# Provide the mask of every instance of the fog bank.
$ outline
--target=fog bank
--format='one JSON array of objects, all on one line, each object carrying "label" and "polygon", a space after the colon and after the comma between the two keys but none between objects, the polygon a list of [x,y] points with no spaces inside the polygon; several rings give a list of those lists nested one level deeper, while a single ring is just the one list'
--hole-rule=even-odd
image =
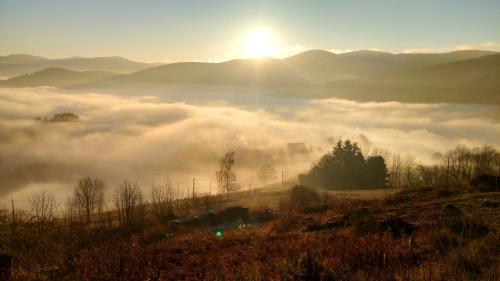
[{"label": "fog bank", "polygon": [[[199,191],[216,190],[215,171],[218,160],[227,150],[235,150],[239,180],[245,185],[258,184],[254,176],[260,166],[270,163],[279,171],[286,170],[291,176],[306,169],[339,138],[349,138],[360,142],[366,151],[375,147],[385,148],[395,153],[416,155],[418,161],[428,162],[434,152],[450,149],[459,144],[477,146],[486,143],[499,147],[499,107],[480,105],[379,103],[371,102],[362,103],[337,99],[292,101],[284,99],[267,103],[265,97],[258,98],[263,106],[245,104],[168,102],[155,97],[124,97],[94,93],[74,94],[50,88],[0,89],[0,167],[4,174],[21,173],[22,180],[5,180],[0,188],[0,198],[22,200],[35,190],[53,191],[60,200],[71,193],[75,180],[86,175],[104,178],[110,190],[123,178],[136,180],[147,190],[153,182],[169,178],[182,189],[190,185],[193,177],[197,178]],[[72,112],[80,116],[80,122],[35,122],[34,117],[49,117],[60,112]],[[304,142],[310,153],[292,156],[287,150],[287,143]]]}]

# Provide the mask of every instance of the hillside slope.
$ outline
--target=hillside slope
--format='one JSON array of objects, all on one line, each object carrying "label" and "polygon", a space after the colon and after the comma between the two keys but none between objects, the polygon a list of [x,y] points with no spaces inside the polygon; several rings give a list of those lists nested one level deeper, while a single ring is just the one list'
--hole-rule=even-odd
[{"label": "hillside slope", "polygon": [[11,56],[0,57],[0,76],[12,77],[40,71],[44,69],[57,67],[77,71],[86,71],[95,70],[122,73],[130,73],[142,70],[156,65],[152,64],[132,61],[119,57],[105,57],[87,58],[77,57],[58,59],[50,59],[27,55],[9,55]]},{"label": "hillside slope", "polygon": [[363,78],[330,82],[325,85],[311,88],[306,91],[291,91],[279,94],[284,95],[327,98],[328,97],[337,97],[357,100],[419,102],[433,102],[500,103],[500,54],[495,54],[478,58],[441,64],[422,68],[415,70]]},{"label": "hillside slope", "polygon": [[146,89],[166,89],[174,87],[188,87],[244,89],[285,89],[305,86],[308,85],[307,81],[300,76],[297,72],[282,61],[275,59],[264,58],[253,60],[235,60],[219,63],[189,62],[169,64],[155,67],[127,75],[112,78],[93,84],[85,85],[90,88],[104,88],[109,89],[130,88],[132,87]]},{"label": "hillside slope", "polygon": [[0,66],[6,65],[21,64],[31,63],[43,61],[48,59],[39,56],[35,56],[26,54],[15,54],[11,55],[5,56],[0,56]]},{"label": "hillside slope", "polygon": [[471,51],[458,51],[446,53],[395,54],[375,51],[359,51],[340,54],[337,55],[330,52],[319,50],[312,50],[284,59],[284,61],[310,82],[314,84],[322,84],[328,82],[348,79],[361,78],[392,74],[414,70],[444,63],[469,59],[494,54],[494,52],[469,50]]},{"label": "hillside slope", "polygon": [[20,76],[3,81],[0,81],[0,87],[30,87],[49,86],[61,88],[69,87],[97,81],[117,75],[116,73],[101,71],[85,71],[81,72],[60,68],[48,68],[41,71],[30,74]]},{"label": "hillside slope", "polygon": [[[500,103],[500,54],[486,51],[463,51],[435,54],[394,54],[371,51],[361,51],[342,54],[334,54],[326,51],[312,50],[284,59],[263,58],[259,59],[233,60],[219,63],[189,62],[174,63],[152,67],[129,74],[114,74],[98,72],[84,73],[62,71],[60,67],[14,78],[0,83],[1,87],[32,87],[42,85],[83,90],[97,90],[137,93],[147,91],[156,91],[160,93],[191,91],[197,92],[260,93],[284,96],[296,96],[314,98],[336,97],[359,100],[416,102],[441,102]],[[110,58],[94,58],[78,64],[82,68],[97,68]],[[36,60],[36,57],[20,57],[19,60]],[[121,58],[117,58],[116,64],[124,63]],[[43,60],[37,63],[43,64],[47,62]]]}]

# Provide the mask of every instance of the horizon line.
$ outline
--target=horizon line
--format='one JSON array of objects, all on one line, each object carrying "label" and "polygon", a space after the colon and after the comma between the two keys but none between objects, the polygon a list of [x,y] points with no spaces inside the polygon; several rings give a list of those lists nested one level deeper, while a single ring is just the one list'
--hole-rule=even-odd
[{"label": "horizon line", "polygon": [[167,61],[161,62],[149,62],[127,58],[127,57],[118,55],[104,56],[79,56],[57,57],[53,57],[23,53],[13,53],[4,55],[0,55],[0,57],[6,57],[20,55],[39,57],[43,59],[53,60],[76,59],[88,59],[111,58],[119,58],[133,62],[149,64],[170,64],[190,62],[209,63],[222,63],[237,60],[250,60],[271,59],[282,60],[290,58],[310,52],[318,51],[328,53],[335,55],[341,55],[364,52],[369,52],[394,55],[408,55],[431,54],[442,54],[460,52],[473,51],[497,53],[500,51],[484,49],[465,49],[441,51],[413,51],[393,52],[376,49],[368,49],[350,50],[335,52],[331,50],[319,49],[308,49],[303,51],[302,51],[295,54],[282,57],[274,56],[266,56],[250,58],[248,57],[237,57],[228,59],[214,60],[199,60],[195,59],[191,60]]}]

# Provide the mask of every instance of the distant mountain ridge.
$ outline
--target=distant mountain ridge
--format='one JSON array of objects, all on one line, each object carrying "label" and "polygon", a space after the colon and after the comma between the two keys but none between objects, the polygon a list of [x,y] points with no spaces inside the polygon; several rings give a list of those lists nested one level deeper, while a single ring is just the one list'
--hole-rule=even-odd
[{"label": "distant mountain ridge", "polygon": [[332,81],[381,75],[413,70],[425,67],[449,62],[463,60],[494,54],[496,52],[471,50],[469,51],[457,51],[445,53],[435,53],[395,54],[377,51],[357,51],[339,54],[336,54],[320,50],[312,50],[284,59],[296,68],[301,70],[301,74],[314,84],[320,84]]},{"label": "distant mountain ridge", "polygon": [[11,55],[0,57],[0,76],[4,76],[9,77],[22,75],[40,71],[46,68],[55,68],[53,67],[64,68],[76,71],[86,71],[95,70],[122,73],[130,73],[138,71],[157,65],[158,64],[152,64],[132,61],[121,57],[101,57],[89,58],[77,57],[54,59],[50,59],[42,57],[23,54],[14,54],[16,55]]},{"label": "distant mountain ridge", "polygon": [[100,88],[127,87],[139,87],[143,86],[147,88],[196,87],[240,88],[268,90],[285,89],[292,87],[305,86],[310,84],[303,78],[292,68],[280,59],[263,58],[256,60],[244,60],[240,59],[217,63],[192,62],[176,63],[158,66],[127,75],[118,76],[87,86]]},{"label": "distant mountain ridge", "polygon": [[[487,51],[458,51],[446,53],[395,54],[373,51],[360,51],[338,54],[320,50],[312,50],[283,59],[264,58],[256,59],[238,59],[217,63],[195,62],[184,62],[158,65],[127,74],[65,70],[59,68],[52,68],[0,82],[1,87],[34,87],[43,85],[80,90],[102,90],[120,93],[146,91],[157,91],[165,94],[171,91],[194,90],[202,92],[217,91],[229,91],[235,94],[246,92],[287,96],[314,97],[338,97],[363,100],[393,100],[427,102],[471,102],[486,103],[490,101],[500,102],[500,68],[499,53]],[[123,62],[124,58],[90,58],[81,63],[80,58],[65,59],[64,64],[76,60],[82,68],[92,68],[114,59]],[[26,61],[30,65],[45,63],[39,57],[21,56],[15,59]],[[15,58],[1,57],[0,68],[3,60],[11,61]]]},{"label": "distant mountain ridge", "polygon": [[37,62],[42,61],[47,59],[43,57],[24,54],[12,54],[14,55],[2,56],[0,58],[0,65],[6,65],[21,64]]},{"label": "distant mountain ridge", "polygon": [[335,54],[330,52],[318,50],[313,50],[283,59],[262,58],[258,59],[240,59],[227,61],[219,63],[191,62],[177,63],[162,65],[151,68],[127,75],[114,77],[88,86],[92,88],[100,88],[141,87],[158,89],[163,88],[194,86],[227,87],[258,87],[262,90],[282,90],[313,85],[319,85],[333,81],[371,77],[414,70],[425,67],[454,61],[484,56],[493,53],[485,51],[462,51],[439,54],[394,54],[371,51],[361,51],[342,54]]},{"label": "distant mountain ridge", "polygon": [[0,86],[5,87],[28,87],[51,86],[59,88],[66,88],[101,80],[118,75],[117,73],[102,71],[75,71],[62,68],[47,68],[32,74],[28,74],[12,78],[5,81],[0,81]]},{"label": "distant mountain ridge", "polygon": [[[321,98],[332,97],[346,98],[355,100],[421,102],[446,102],[469,103],[483,103],[500,104],[500,53],[481,57],[429,66],[415,70],[358,79],[346,80],[330,82],[324,85],[308,89],[308,96]],[[304,92],[292,90],[285,94],[293,96],[303,96]]]}]

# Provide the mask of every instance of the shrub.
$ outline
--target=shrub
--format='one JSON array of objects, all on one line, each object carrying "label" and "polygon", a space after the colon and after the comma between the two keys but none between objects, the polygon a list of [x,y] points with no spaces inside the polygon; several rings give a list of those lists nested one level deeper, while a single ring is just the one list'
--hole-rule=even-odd
[{"label": "shrub", "polygon": [[457,235],[450,230],[446,228],[442,228],[437,231],[432,237],[431,243],[434,250],[435,249],[436,249],[442,254],[446,253],[459,245],[459,241]]},{"label": "shrub", "polygon": [[299,209],[318,202],[319,200],[319,196],[317,192],[312,188],[300,185],[297,185],[291,189],[291,207],[295,209]]}]

